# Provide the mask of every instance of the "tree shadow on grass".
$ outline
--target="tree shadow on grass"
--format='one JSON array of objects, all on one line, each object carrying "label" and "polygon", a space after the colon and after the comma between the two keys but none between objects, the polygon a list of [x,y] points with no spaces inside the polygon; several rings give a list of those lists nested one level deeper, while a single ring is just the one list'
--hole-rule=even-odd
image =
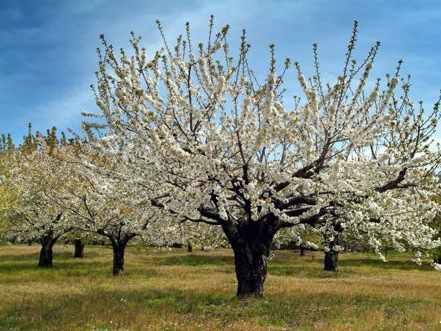
[{"label": "tree shadow on grass", "polygon": [[[105,260],[88,259],[87,257],[80,259],[68,258],[70,259],[63,258],[62,254],[54,256],[53,266],[49,268],[44,268],[38,267],[38,254],[30,254],[26,256],[20,256],[20,259],[16,260],[14,255],[4,260],[0,260],[0,282],[5,283],[21,283],[27,281],[35,281],[39,279],[43,282],[49,279],[56,281],[62,281],[64,277],[89,277],[93,274],[93,278],[113,278],[112,273],[112,257]],[[132,267],[130,259],[126,259],[125,275],[142,275],[142,277],[152,277],[160,274],[152,268],[140,268],[135,263]],[[21,275],[15,279],[11,276],[17,276]]]},{"label": "tree shadow on grass", "polygon": [[112,262],[99,262],[93,261],[93,262],[78,264],[59,263],[50,268],[40,268],[35,264],[15,265],[4,265],[0,264],[0,283],[3,285],[22,285],[28,283],[36,283],[46,284],[48,283],[56,285],[72,282],[72,280],[76,280],[81,283],[83,280],[96,282],[133,279],[133,278],[142,279],[163,276],[161,273],[153,268],[142,268],[127,266],[125,272],[121,276],[115,277],[112,273]]},{"label": "tree shadow on grass", "polygon": [[111,268],[112,261],[106,262],[88,261],[84,260],[78,261],[79,260],[72,261],[60,260],[54,255],[53,266],[49,268],[42,268],[38,267],[38,255],[36,255],[31,258],[26,260],[14,261],[10,261],[0,262],[0,273],[17,272],[34,269],[42,271],[45,270],[62,270],[75,269],[83,267],[87,265],[100,266],[100,265],[104,266],[105,265]]},{"label": "tree shadow on grass", "polygon": [[[18,274],[27,273],[34,275],[41,274],[49,274],[51,273],[64,275],[68,276],[71,275],[84,273],[85,274],[92,272],[90,271],[96,272],[100,270],[104,270],[106,267],[110,274],[112,269],[111,260],[107,263],[103,262],[75,263],[71,263],[60,261],[54,260],[54,265],[49,268],[42,268],[38,266],[38,259],[30,261],[26,261],[26,263],[0,263],[0,276],[3,275],[18,273]],[[91,264],[93,266],[91,269]]]},{"label": "tree shadow on grass", "polygon": [[[339,272],[328,272],[323,270],[323,262],[321,256],[314,256],[312,260],[309,256],[303,257],[291,256],[285,252],[285,253],[275,257],[269,264],[268,269],[270,275],[281,276],[291,276],[295,277],[319,279],[334,278],[348,278],[357,275],[365,274],[363,270],[356,268],[365,266],[372,267],[382,270],[406,270],[410,271],[414,270],[433,271],[433,268],[427,264],[420,266],[411,261],[399,260],[392,260],[386,263],[373,257],[359,258],[354,259],[350,258],[342,258],[339,262]],[[198,255],[189,254],[185,255],[175,255],[153,256],[153,264],[163,266],[185,266],[192,267],[215,266],[217,272],[229,273],[234,272],[234,257],[230,255]]]},{"label": "tree shadow on grass", "polygon": [[[30,261],[34,261],[34,260],[38,261],[39,255],[39,251],[32,253],[28,254],[12,255],[0,255],[0,263],[7,262],[15,262]],[[77,260],[75,261],[82,260],[73,257],[73,252],[61,251],[61,252],[54,249],[53,254],[54,260]],[[101,255],[94,251],[88,252],[86,250],[85,256],[81,259],[92,259],[97,257]]]},{"label": "tree shadow on grass", "polygon": [[331,278],[347,278],[352,277],[357,274],[362,274],[360,273],[354,270],[348,270],[346,269],[338,272],[334,272],[324,271],[322,267],[314,267],[307,265],[271,265],[270,263],[268,270],[269,275],[282,276],[290,276],[300,278],[310,278],[314,279]]},{"label": "tree shadow on grass", "polygon": [[339,266],[344,267],[360,267],[365,266],[374,267],[380,269],[391,269],[406,270],[433,271],[433,269],[427,262],[422,265],[418,265],[414,262],[410,261],[398,260],[393,260],[386,262],[384,262],[378,259],[370,258],[362,258],[360,259],[343,259],[339,261]]},{"label": "tree shadow on grass", "polygon": [[33,260],[37,259],[38,260],[39,253],[30,253],[32,254],[13,255],[0,255],[0,263],[7,262],[19,262]]},{"label": "tree shadow on grass", "polygon": [[124,289],[110,290],[99,287],[89,289],[84,293],[38,296],[15,303],[0,311],[0,329],[29,330],[38,329],[53,330],[79,328],[92,324],[101,325],[112,321],[112,329],[119,326],[125,329],[139,328],[133,324],[138,317],[142,319],[147,315],[156,321],[166,316],[181,315],[192,323],[204,323],[208,320],[214,322],[219,328],[239,320],[269,326],[295,326],[307,327],[318,320],[330,321],[341,318],[340,312],[351,307],[355,319],[371,309],[387,308],[393,315],[419,308],[418,305],[429,305],[430,302],[399,297],[395,298],[360,294],[350,296],[333,293],[310,293],[306,291],[299,293],[288,293],[284,295],[268,295],[263,299],[255,299],[244,302],[233,298],[233,293],[212,292],[172,289],[128,290]]},{"label": "tree shadow on grass", "polygon": [[164,265],[169,266],[173,265],[178,266],[194,266],[194,267],[211,265],[215,266],[230,265],[234,264],[234,259],[232,256],[222,255],[194,255],[191,254],[187,255],[160,256],[155,258],[159,265]]},{"label": "tree shadow on grass", "polygon": [[[269,262],[268,271],[270,275],[283,276],[289,276],[313,278],[343,278],[350,277],[359,272],[352,270],[345,270],[339,273],[327,272],[322,270],[322,261],[317,259],[312,261],[310,260],[300,261],[296,260],[292,261],[279,258]],[[188,266],[192,267],[217,266],[216,271],[226,273],[234,272],[234,260],[233,256],[223,255],[190,255],[178,255],[155,257],[154,259],[157,261],[158,265],[165,266]]]}]

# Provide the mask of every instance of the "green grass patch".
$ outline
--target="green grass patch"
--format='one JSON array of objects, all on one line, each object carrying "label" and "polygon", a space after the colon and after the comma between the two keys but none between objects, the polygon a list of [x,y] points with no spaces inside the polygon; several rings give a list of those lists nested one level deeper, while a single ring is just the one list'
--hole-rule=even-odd
[{"label": "green grass patch", "polygon": [[277,251],[270,262],[265,298],[242,301],[235,299],[235,279],[232,253],[228,250],[198,251],[188,254],[185,250],[161,251],[139,247],[128,247],[125,275],[116,278],[111,275],[112,251],[107,247],[86,247],[86,256],[82,259],[72,258],[72,246],[55,246],[54,267],[50,269],[37,268],[38,246],[0,246],[0,330],[375,330],[441,330],[441,274],[426,265],[419,267],[402,255],[390,255],[391,262],[385,263],[368,254],[341,254],[339,273],[322,272],[322,256],[320,252],[309,253],[303,257],[292,251]]}]

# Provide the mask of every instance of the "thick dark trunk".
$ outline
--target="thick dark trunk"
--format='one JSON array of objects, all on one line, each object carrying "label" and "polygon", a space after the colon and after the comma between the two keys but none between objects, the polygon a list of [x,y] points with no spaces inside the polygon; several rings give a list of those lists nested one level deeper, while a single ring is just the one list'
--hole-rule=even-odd
[{"label": "thick dark trunk", "polygon": [[238,283],[237,290],[237,295],[239,298],[258,297],[262,297],[264,292],[264,284],[267,274],[267,263],[275,231],[271,227],[266,224],[262,224],[255,222],[242,227],[230,226],[224,226],[224,230],[233,249],[235,260],[235,270]]},{"label": "thick dark trunk", "polygon": [[304,256],[305,254],[305,249],[303,245],[301,245],[300,248],[300,256]]},{"label": "thick dark trunk", "polygon": [[47,268],[53,266],[53,244],[54,246],[56,240],[52,239],[45,239],[41,240],[41,247],[38,266]]},{"label": "thick dark trunk", "polygon": [[327,271],[331,271],[335,272],[337,271],[338,261],[338,252],[332,249],[326,252],[325,251],[324,264],[324,270]]},{"label": "thick dark trunk", "polygon": [[113,275],[116,276],[121,275],[124,271],[124,262],[125,250],[127,243],[127,241],[116,241],[112,243],[113,251]]},{"label": "thick dark trunk", "polygon": [[74,258],[83,258],[84,256],[84,250],[85,244],[79,239],[75,239],[74,242]]},{"label": "thick dark trunk", "polygon": [[187,250],[190,254],[193,250],[193,247],[191,241],[188,241],[187,244]]},{"label": "thick dark trunk", "polygon": [[238,281],[237,296],[241,298],[250,297],[259,297],[263,296],[264,290],[264,284],[267,273],[267,261],[268,255],[260,249],[253,248],[251,244],[246,243],[242,245],[236,245],[233,248],[235,259],[236,276]]}]

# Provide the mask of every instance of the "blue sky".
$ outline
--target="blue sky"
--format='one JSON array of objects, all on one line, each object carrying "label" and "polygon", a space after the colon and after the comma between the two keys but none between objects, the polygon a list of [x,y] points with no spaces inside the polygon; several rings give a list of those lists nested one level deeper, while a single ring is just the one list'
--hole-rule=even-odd
[{"label": "blue sky", "polygon": [[143,44],[152,54],[159,44],[159,36],[155,27],[155,18],[163,22],[168,38],[172,40],[183,31],[184,23],[190,20],[194,34],[193,39],[204,40],[209,15],[214,13],[218,26],[228,23],[232,26],[232,37],[238,39],[242,28],[247,29],[249,40],[253,47],[252,55],[254,62],[267,63],[267,45],[275,42],[280,59],[289,57],[301,63],[306,71],[311,62],[311,44],[318,41],[320,47],[322,69],[326,77],[332,77],[341,69],[347,40],[350,35],[353,19],[360,21],[359,45],[358,52],[362,55],[377,39],[383,43],[374,72],[380,75],[392,71],[400,58],[405,59],[404,72],[412,74],[414,95],[429,105],[435,100],[441,87],[441,8],[438,1],[328,1],[310,0],[236,1],[180,0],[176,1],[132,0],[0,0],[0,132],[11,132],[18,141],[26,133],[27,122],[32,122],[35,129],[43,130],[54,125],[61,129],[72,128],[78,131],[81,121],[80,112],[97,110],[88,85],[93,84],[99,33],[103,33],[116,47],[127,47],[128,33],[132,30],[143,36]]}]

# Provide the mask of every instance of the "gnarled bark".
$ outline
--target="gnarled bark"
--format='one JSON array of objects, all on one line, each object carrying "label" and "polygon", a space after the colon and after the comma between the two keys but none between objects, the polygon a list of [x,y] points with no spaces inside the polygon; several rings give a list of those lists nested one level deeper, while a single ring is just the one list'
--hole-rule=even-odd
[{"label": "gnarled bark", "polygon": [[324,270],[327,271],[331,271],[335,272],[337,271],[338,263],[338,252],[332,249],[330,250],[325,252],[324,263]]},{"label": "gnarled bark", "polygon": [[187,241],[187,252],[192,253],[193,249],[192,243],[189,239],[189,241]]},{"label": "gnarled bark", "polygon": [[47,268],[53,266],[53,246],[58,238],[54,238],[51,236],[45,236],[47,237],[43,237],[40,241],[41,246],[38,266]]},{"label": "gnarled bark", "polygon": [[125,249],[127,244],[128,243],[124,241],[120,241],[118,242],[112,243],[113,251],[113,275],[116,276],[121,275],[124,271],[124,265]]},{"label": "gnarled bark", "polygon": [[127,234],[127,235],[115,237],[111,236],[108,236],[112,243],[113,253],[113,275],[116,276],[120,275],[124,272],[124,268],[125,250],[127,245],[130,240],[136,236],[135,234]]},{"label": "gnarled bark", "polygon": [[339,246],[341,242],[341,234],[344,230],[342,225],[337,218],[333,225],[333,231],[331,234],[333,238],[329,240],[328,245],[327,243],[328,248],[325,252],[324,261],[324,270],[329,271],[336,272],[338,267],[338,260],[339,248],[337,251],[337,246]]},{"label": "gnarled bark", "polygon": [[233,248],[235,259],[235,265],[238,284],[237,291],[237,296],[242,298],[252,296],[260,297],[263,296],[264,290],[264,284],[267,274],[267,261],[268,255],[262,247],[256,247],[251,243],[235,244]]},{"label": "gnarled bark", "polygon": [[74,242],[74,258],[83,258],[84,256],[84,249],[85,245],[82,241],[81,239],[75,239]]},{"label": "gnarled bark", "polygon": [[228,224],[223,226],[224,231],[232,247],[234,253],[236,277],[238,282],[237,291],[238,298],[257,297],[262,297],[264,292],[264,284],[267,274],[267,263],[274,235],[276,231],[273,226],[262,222],[248,222],[248,223],[236,225]]}]

